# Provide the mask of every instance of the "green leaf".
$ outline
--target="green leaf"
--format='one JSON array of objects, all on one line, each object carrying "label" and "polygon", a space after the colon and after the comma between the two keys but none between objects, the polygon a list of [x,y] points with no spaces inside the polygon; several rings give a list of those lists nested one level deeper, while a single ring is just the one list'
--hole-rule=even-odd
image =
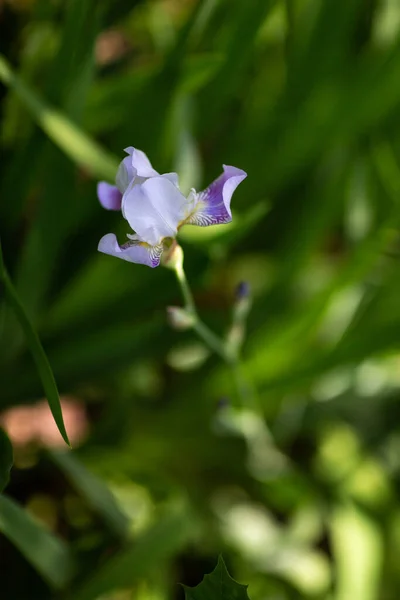
[{"label": "green leaf", "polygon": [[208,109],[204,116],[208,126],[217,122],[238,88],[243,84],[243,78],[252,56],[253,43],[265,19],[275,4],[275,0],[254,0],[251,11],[243,2],[233,2],[230,8],[231,14],[229,21],[229,31],[219,50],[226,58],[221,62],[221,66],[215,73],[206,90],[206,94]]},{"label": "green leaf", "polygon": [[191,515],[180,506],[180,510],[171,510],[168,515],[162,516],[156,523],[143,533],[132,543],[104,564],[97,570],[88,581],[84,583],[81,589],[70,596],[74,600],[93,600],[113,590],[129,587],[137,580],[148,575],[171,557],[177,554],[187,543],[192,536],[195,523]]},{"label": "green leaf", "polygon": [[0,55],[0,81],[14,90],[19,97],[25,104],[32,114],[35,120],[52,141],[62,149],[73,161],[89,170],[93,175],[107,179],[113,180],[117,169],[117,160],[91,139],[61,113],[48,105],[15,75],[5,58]]},{"label": "green leaf", "polygon": [[25,335],[26,341],[35,362],[38,373],[40,377],[47,400],[57,426],[65,442],[70,445],[64,423],[59,395],[55,379],[45,352],[38,336],[29,319],[7,272],[3,260],[1,246],[0,242],[0,280],[4,284],[8,300]]},{"label": "green leaf", "polygon": [[87,501],[90,506],[103,518],[113,531],[123,538],[127,536],[129,523],[127,518],[120,510],[114,498],[105,483],[88,471],[82,463],[76,458],[72,452],[67,452],[60,450],[54,450],[49,452],[51,457],[56,464],[65,474],[71,482]]},{"label": "green leaf", "polygon": [[9,476],[13,463],[13,452],[11,443],[7,435],[4,430],[0,429],[0,494],[4,489],[9,481]]},{"label": "green leaf", "polygon": [[190,587],[183,585],[185,592],[185,600],[248,600],[247,585],[238,584],[229,574],[223,560],[222,556],[219,556],[218,563],[216,567],[212,573],[205,575],[201,583],[194,587]]},{"label": "green leaf", "polygon": [[72,572],[72,560],[67,546],[37,522],[21,507],[8,497],[0,495],[0,531],[15,545],[28,561],[53,588],[62,589],[69,580]]}]

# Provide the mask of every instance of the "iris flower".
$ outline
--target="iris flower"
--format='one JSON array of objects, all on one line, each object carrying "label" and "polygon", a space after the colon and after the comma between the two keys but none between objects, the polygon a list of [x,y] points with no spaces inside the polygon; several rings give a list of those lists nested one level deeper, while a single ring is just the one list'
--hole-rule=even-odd
[{"label": "iris flower", "polygon": [[120,210],[134,232],[127,234],[128,241],[120,245],[113,233],[106,234],[99,242],[98,251],[135,263],[142,264],[155,268],[160,264],[162,253],[176,236],[180,228],[186,224],[202,226],[227,223],[232,220],[230,204],[233,193],[239,184],[247,175],[244,171],[235,167],[223,165],[223,173],[204,191],[196,192],[193,188],[187,196],[183,195],[179,188],[177,173],[160,174],[154,170],[145,153],[130,146],[125,151],[128,155],[121,162],[117,173],[115,186],[104,182],[99,182],[97,190],[99,200],[103,207],[109,210]]}]

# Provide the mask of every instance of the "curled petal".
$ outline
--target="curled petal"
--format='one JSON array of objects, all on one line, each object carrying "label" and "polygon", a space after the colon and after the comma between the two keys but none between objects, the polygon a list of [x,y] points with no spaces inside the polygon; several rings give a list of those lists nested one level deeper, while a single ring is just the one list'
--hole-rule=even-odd
[{"label": "curled petal", "polygon": [[101,204],[105,209],[110,210],[121,210],[122,195],[118,188],[103,181],[98,183],[97,188],[97,192],[98,198]]},{"label": "curled petal", "polygon": [[[159,176],[159,174],[152,166],[148,158],[144,152],[133,147],[128,147],[124,150],[128,155],[121,162],[118,169],[116,177],[116,184],[121,193],[124,194],[130,186],[143,183],[147,178]],[[176,187],[179,187],[178,182],[178,175],[175,173],[168,173],[161,176],[168,178]]]},{"label": "curled petal", "polygon": [[232,218],[230,206],[231,199],[234,192],[237,187],[247,176],[246,172],[242,170],[232,166],[223,165],[224,172],[205,190],[197,195],[197,201],[192,215],[186,221],[186,223],[193,224],[200,226],[206,226],[216,224],[221,224],[230,222]]},{"label": "curled petal", "polygon": [[147,156],[143,151],[135,149],[134,147],[129,147],[124,150],[131,156],[131,164],[133,168],[136,172],[139,177],[146,178],[153,177],[159,175],[157,171],[154,170]]},{"label": "curled petal", "polygon": [[141,184],[131,186],[124,195],[122,205],[123,215],[131,227],[140,237],[144,241],[153,246],[160,244],[163,238],[176,236],[178,225],[184,216],[186,211],[187,200],[170,180],[165,176],[152,177]]},{"label": "curled petal", "polygon": [[101,238],[98,246],[98,250],[103,253],[120,258],[129,262],[146,265],[153,268],[159,265],[163,249],[163,245],[152,246],[143,241],[137,236],[131,236],[131,240],[120,246],[115,235],[110,233]]}]

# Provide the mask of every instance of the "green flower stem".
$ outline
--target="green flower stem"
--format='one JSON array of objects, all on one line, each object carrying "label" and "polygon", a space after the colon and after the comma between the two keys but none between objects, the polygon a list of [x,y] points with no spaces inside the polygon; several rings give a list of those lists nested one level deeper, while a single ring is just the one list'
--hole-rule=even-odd
[{"label": "green flower stem", "polygon": [[232,365],[234,364],[233,359],[229,354],[224,344],[196,315],[196,319],[193,325],[193,328],[201,339],[217,354],[226,362]]},{"label": "green flower stem", "polygon": [[197,334],[209,348],[221,357],[231,368],[238,395],[240,397],[242,405],[259,413],[257,395],[253,387],[249,382],[243,371],[239,355],[239,348],[235,344],[231,344],[229,339],[225,341],[221,339],[203,323],[198,314],[190,287],[187,280],[182,264],[178,262],[173,269],[177,278],[184,299],[185,309],[193,319],[193,328]]},{"label": "green flower stem", "polygon": [[225,343],[230,353],[234,358],[232,367],[234,376],[239,394],[242,399],[244,405],[256,412],[259,412],[259,404],[256,390],[244,373],[241,360],[241,350],[245,338],[247,317],[251,307],[251,299],[247,297],[238,300],[234,305],[232,324],[227,334]]},{"label": "green flower stem", "polygon": [[198,317],[193,297],[186,275],[183,268],[183,265],[178,262],[175,266],[174,271],[181,289],[185,304],[185,308],[193,317],[198,318]]},{"label": "green flower stem", "polygon": [[251,307],[251,301],[249,297],[239,299],[234,306],[232,324],[226,336],[226,344],[229,349],[231,354],[238,360],[239,358],[241,349],[245,338],[246,330],[246,323],[248,314]]},{"label": "green flower stem", "polygon": [[274,457],[275,462],[282,464],[282,455],[274,444],[273,437],[265,421],[256,390],[243,371],[240,355],[240,350],[244,335],[245,323],[249,305],[234,313],[233,326],[242,328],[238,335],[233,331],[232,335],[228,335],[226,340],[220,338],[202,322],[198,314],[190,287],[183,268],[183,254],[168,266],[175,272],[184,300],[185,310],[192,319],[192,327],[198,335],[210,349],[220,356],[231,369],[234,382],[241,405],[241,410],[252,412],[257,428],[250,433],[243,433],[247,441],[249,453],[249,460],[260,463],[260,457]]},{"label": "green flower stem", "polygon": [[232,366],[233,375],[235,380],[236,386],[243,405],[257,413],[261,413],[259,406],[258,397],[253,385],[249,381],[245,374],[244,374],[241,362],[239,356],[237,356]]},{"label": "green flower stem", "polygon": [[[175,273],[184,299],[186,312],[192,317],[193,321],[192,327],[205,344],[218,355],[230,366],[238,396],[241,402],[242,409],[251,411],[257,419],[258,429],[246,437],[251,457],[259,461],[260,452],[267,456],[274,452],[280,454],[274,445],[271,433],[264,419],[256,390],[244,373],[240,358],[241,336],[237,340],[229,339],[225,340],[221,339],[203,323],[198,314],[190,287],[183,268],[183,260],[176,260],[172,267]],[[236,314],[233,319],[244,328],[247,311],[245,309],[240,315]]]},{"label": "green flower stem", "polygon": [[211,331],[201,320],[197,312],[192,293],[189,285],[182,265],[177,264],[175,267],[174,271],[181,289],[185,304],[185,309],[193,319],[193,328],[201,339],[205,342],[207,346],[211,349],[229,364],[232,364],[233,358],[230,354],[226,346],[220,338]]}]

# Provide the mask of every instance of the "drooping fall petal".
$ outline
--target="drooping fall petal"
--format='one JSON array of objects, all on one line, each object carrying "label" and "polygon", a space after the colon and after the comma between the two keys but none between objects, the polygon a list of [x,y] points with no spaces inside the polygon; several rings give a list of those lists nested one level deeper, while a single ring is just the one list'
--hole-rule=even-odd
[{"label": "drooping fall petal", "polygon": [[129,262],[146,265],[153,268],[159,266],[163,249],[163,245],[152,246],[140,239],[139,236],[132,236],[129,241],[119,246],[116,236],[112,232],[102,237],[98,246],[98,250],[103,253],[120,258]]}]

